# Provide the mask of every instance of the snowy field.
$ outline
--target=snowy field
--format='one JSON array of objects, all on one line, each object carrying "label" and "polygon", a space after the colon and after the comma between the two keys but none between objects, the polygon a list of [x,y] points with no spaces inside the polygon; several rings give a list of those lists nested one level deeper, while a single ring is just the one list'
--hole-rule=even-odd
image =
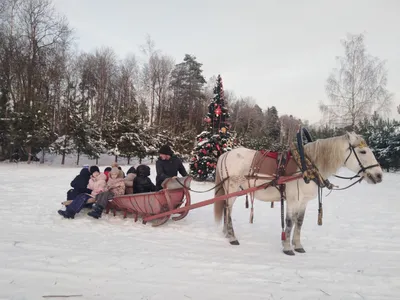
[{"label": "snowy field", "polygon": [[[214,225],[212,205],[191,211],[185,219],[177,222],[170,221],[161,227],[156,228],[117,216],[105,215],[99,221],[88,217],[85,209],[73,220],[66,220],[57,214],[70,183],[80,168],[42,165],[0,164],[1,199],[0,238],[0,299],[63,299],[42,296],[57,295],[77,295],[68,299],[113,299],[192,300],[281,299],[360,299],[371,300],[400,299],[400,199],[397,191],[400,187],[400,174],[385,174],[383,183],[375,186],[362,183],[348,190],[334,192],[324,199],[324,226],[317,226],[317,201],[310,202],[303,227],[303,244],[307,252],[290,257],[282,254],[280,239],[280,210],[278,202],[272,210],[269,203],[255,202],[255,224],[249,224],[249,210],[244,208],[244,196],[237,201],[234,208],[233,221],[240,246],[231,246],[222,234],[222,227]],[[192,194],[193,203],[212,198],[212,191],[204,194]],[[195,183],[191,186],[196,190],[204,190],[212,187],[212,183]],[[343,187],[348,181],[333,180]],[[155,178],[154,165],[151,179]]]}]

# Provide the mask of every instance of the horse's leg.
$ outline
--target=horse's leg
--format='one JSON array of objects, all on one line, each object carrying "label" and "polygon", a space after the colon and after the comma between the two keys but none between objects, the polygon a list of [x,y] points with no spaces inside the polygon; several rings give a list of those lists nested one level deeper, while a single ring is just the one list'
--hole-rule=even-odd
[{"label": "horse's leg", "polygon": [[301,253],[305,253],[306,252],[303,247],[300,240],[301,233],[301,229],[303,224],[307,203],[302,203],[299,207],[295,215],[295,228],[294,230],[292,243],[294,246],[294,250],[297,252]]},{"label": "horse's leg", "polygon": [[227,236],[227,215],[228,201],[226,200],[225,202],[224,200],[223,216],[224,216],[223,227],[223,232],[226,238]]},{"label": "horse's leg", "polygon": [[232,222],[232,217],[231,219],[233,205],[236,199],[236,197],[227,200],[224,209],[224,232],[226,237],[228,238],[231,245],[239,245],[239,243],[235,235]]},{"label": "horse's leg", "polygon": [[283,252],[288,255],[295,255],[295,254],[292,249],[290,242],[294,219],[295,219],[295,214],[293,210],[293,203],[291,203],[287,199],[286,203],[287,207],[286,211],[286,215],[285,224],[286,224],[285,231],[286,239],[282,241],[283,248]]}]

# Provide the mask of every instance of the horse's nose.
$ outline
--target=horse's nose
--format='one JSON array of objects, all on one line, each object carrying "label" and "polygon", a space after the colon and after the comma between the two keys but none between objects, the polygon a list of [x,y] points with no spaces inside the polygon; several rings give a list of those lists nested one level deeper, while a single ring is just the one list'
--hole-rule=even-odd
[{"label": "horse's nose", "polygon": [[382,182],[382,173],[377,173],[375,176],[377,184],[378,183]]}]

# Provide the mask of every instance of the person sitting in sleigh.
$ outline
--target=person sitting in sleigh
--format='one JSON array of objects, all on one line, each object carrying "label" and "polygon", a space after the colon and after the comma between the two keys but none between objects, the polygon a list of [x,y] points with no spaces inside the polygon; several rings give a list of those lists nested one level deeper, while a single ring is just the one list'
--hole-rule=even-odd
[{"label": "person sitting in sleigh", "polygon": [[155,186],[149,177],[150,175],[150,167],[146,165],[139,165],[136,170],[136,176],[133,181],[133,192],[134,194],[139,193],[144,193],[156,191],[156,187]]}]

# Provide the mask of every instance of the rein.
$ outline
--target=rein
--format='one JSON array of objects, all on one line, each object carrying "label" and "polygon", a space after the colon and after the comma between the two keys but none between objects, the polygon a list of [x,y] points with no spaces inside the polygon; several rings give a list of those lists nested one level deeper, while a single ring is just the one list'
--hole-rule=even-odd
[{"label": "rein", "polygon": [[[335,188],[332,190],[344,190],[353,186],[358,183],[359,183],[364,179],[359,174],[371,168],[379,166],[379,164],[375,164],[365,167],[362,164],[355,150],[356,147],[352,146],[349,142],[349,148],[350,152],[346,159],[344,163],[345,166],[352,153],[354,154],[360,167],[360,169],[358,173],[350,177],[340,176],[335,174],[334,177],[342,179],[345,179],[352,180],[356,178],[360,178],[357,181],[343,188]],[[359,147],[362,146],[360,147],[366,146],[362,143]],[[374,178],[370,177],[374,182],[375,182]]]},{"label": "rein", "polygon": [[197,193],[205,193],[217,188],[218,187],[219,187],[230,177],[227,177],[222,180],[222,181],[215,185],[211,188],[207,190],[202,191],[198,191],[194,190],[193,189],[189,187],[189,188],[187,187],[182,183],[178,180],[176,178],[176,182],[184,188],[192,192]]}]

